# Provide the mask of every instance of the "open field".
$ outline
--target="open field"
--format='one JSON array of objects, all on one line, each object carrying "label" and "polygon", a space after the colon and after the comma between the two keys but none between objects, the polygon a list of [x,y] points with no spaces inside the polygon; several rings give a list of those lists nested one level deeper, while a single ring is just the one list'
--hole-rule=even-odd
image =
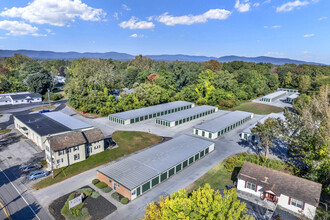
[{"label": "open field", "polygon": [[31,108],[30,111],[36,111],[47,110],[51,110],[57,108],[53,105],[47,105],[43,106],[34,108]]},{"label": "open field", "polygon": [[157,136],[153,134],[143,132],[133,131],[116,131],[112,136],[116,143],[117,143],[118,147],[114,149],[108,149],[103,152],[89,157],[84,161],[77,163],[71,165],[62,169],[54,170],[54,179],[50,176],[31,186],[31,188],[36,189],[40,189],[54,184],[81,173],[88,170],[117,159],[121,157],[132,153],[148,147],[152,145],[156,144],[162,141],[162,137]]},{"label": "open field", "polygon": [[250,112],[255,114],[266,115],[272,113],[278,113],[283,112],[283,108],[278,107],[269,105],[252,102],[247,102],[239,105],[228,110],[234,111],[237,110]]}]

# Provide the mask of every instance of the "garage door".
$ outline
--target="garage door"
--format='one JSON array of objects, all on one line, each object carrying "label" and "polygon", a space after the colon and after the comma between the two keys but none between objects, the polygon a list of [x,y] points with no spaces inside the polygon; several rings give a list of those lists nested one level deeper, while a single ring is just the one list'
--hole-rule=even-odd
[{"label": "garage door", "polygon": [[171,168],[173,169],[169,170],[169,177],[173,175],[174,173],[174,169],[176,168]]},{"label": "garage door", "polygon": [[161,176],[161,182],[167,179],[167,171],[165,174],[164,172]]},{"label": "garage door", "polygon": [[143,185],[142,186],[142,193],[143,193],[148,190],[150,189],[150,182],[148,182]]},{"label": "garage door", "polygon": [[152,180],[152,187],[153,187],[159,183],[159,176],[158,176]]}]

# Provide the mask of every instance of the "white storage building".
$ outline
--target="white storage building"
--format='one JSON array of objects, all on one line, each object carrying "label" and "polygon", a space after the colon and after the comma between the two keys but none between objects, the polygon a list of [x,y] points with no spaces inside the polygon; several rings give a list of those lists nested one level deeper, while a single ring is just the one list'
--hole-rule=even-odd
[{"label": "white storage building", "polygon": [[208,115],[214,113],[218,111],[218,108],[213,106],[203,105],[204,106],[199,106],[182,111],[181,111],[167,115],[164,115],[156,118],[156,124],[163,125],[163,126],[172,127],[191,121]]},{"label": "white storage building", "polygon": [[200,124],[194,127],[193,132],[194,134],[212,139],[214,139],[226,133],[240,125],[252,119],[254,114],[249,112],[239,111],[234,111],[222,116],[217,118]]},{"label": "white storage building", "polygon": [[278,92],[271,93],[265,96],[264,96],[259,100],[265,102],[269,102],[269,103],[277,100],[278,99],[279,99],[287,95],[287,92],[285,91],[276,91]]},{"label": "white storage building", "polygon": [[173,102],[167,103],[147,107],[128,111],[112,114],[109,115],[109,120],[120,124],[126,125],[135,123],[153,118],[165,115],[184,110],[194,107],[194,103],[183,101],[177,101]]},{"label": "white storage building", "polygon": [[299,92],[298,89],[294,89],[282,88],[278,88],[277,91],[285,91],[289,93],[298,93]]},{"label": "white storage building", "polygon": [[294,93],[296,94],[293,94],[287,97],[286,100],[287,103],[291,103],[292,104],[295,99],[299,96],[299,93]]}]

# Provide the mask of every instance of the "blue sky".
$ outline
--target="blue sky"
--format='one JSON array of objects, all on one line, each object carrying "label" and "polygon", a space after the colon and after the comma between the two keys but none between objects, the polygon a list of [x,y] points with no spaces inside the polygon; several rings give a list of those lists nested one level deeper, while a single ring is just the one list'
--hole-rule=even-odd
[{"label": "blue sky", "polygon": [[168,0],[164,1],[154,0],[128,0],[124,1],[114,0],[34,0],[26,1],[0,0],[0,49],[26,49],[39,50],[91,52],[105,52],[112,51],[129,53],[134,55],[141,54],[181,54],[214,56],[218,57],[224,55],[285,57],[330,64],[330,0],[178,0]]}]

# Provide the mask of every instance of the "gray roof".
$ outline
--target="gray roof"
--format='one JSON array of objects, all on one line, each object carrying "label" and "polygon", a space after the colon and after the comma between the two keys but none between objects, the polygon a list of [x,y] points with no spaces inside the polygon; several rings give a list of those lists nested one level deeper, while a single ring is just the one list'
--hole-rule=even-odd
[{"label": "gray roof", "polygon": [[98,170],[100,172],[119,183],[128,189],[131,190],[144,183],[174,166],[188,159],[192,156],[212,145],[213,142],[199,138],[187,135],[182,135],[178,137],[157,145],[153,147],[129,156],[119,161]]},{"label": "gray roof", "polygon": [[300,94],[299,93],[295,93],[291,95],[286,98],[294,99],[297,98]]},{"label": "gray roof", "polygon": [[11,102],[11,99],[4,96],[5,97],[0,97],[0,102],[7,102],[5,101],[9,102],[7,101]]},{"label": "gray roof", "polygon": [[272,99],[282,95],[284,95],[288,92],[284,91],[278,91],[271,93],[264,96],[261,98],[267,98]]},{"label": "gray roof", "polygon": [[217,109],[217,107],[206,105],[202,105],[204,106],[199,106],[185,110],[170,114],[157,117],[156,119],[159,119],[171,122],[179,120],[192,116],[205,112],[206,112],[213,109]]},{"label": "gray roof", "polygon": [[195,129],[207,131],[213,133],[217,132],[241,120],[249,116],[253,115],[253,114],[249,112],[239,111],[234,111],[214,119],[205,122],[195,126]]},{"label": "gray roof", "polygon": [[258,122],[262,123],[262,124],[264,123],[266,119],[271,118],[279,118],[283,120],[286,118],[284,117],[283,113],[272,113],[268,115],[267,115],[259,120],[255,123],[247,128],[243,130],[243,133],[249,134],[253,133],[251,131],[252,128],[256,126]]},{"label": "gray roof", "polygon": [[86,123],[72,117],[61,112],[49,112],[47,113],[42,113],[46,116],[56,121],[73,130],[83,129],[92,127],[92,126]]},{"label": "gray roof", "polygon": [[177,101],[173,102],[167,103],[157,105],[128,111],[113,114],[109,115],[115,117],[125,120],[134,118],[151,114],[167,110],[179,107],[186,106],[194,103],[183,101]]},{"label": "gray roof", "polygon": [[27,93],[23,94],[14,94],[9,96],[14,100],[21,100],[30,98],[34,99],[35,98],[41,98],[41,95],[38,93]]}]

